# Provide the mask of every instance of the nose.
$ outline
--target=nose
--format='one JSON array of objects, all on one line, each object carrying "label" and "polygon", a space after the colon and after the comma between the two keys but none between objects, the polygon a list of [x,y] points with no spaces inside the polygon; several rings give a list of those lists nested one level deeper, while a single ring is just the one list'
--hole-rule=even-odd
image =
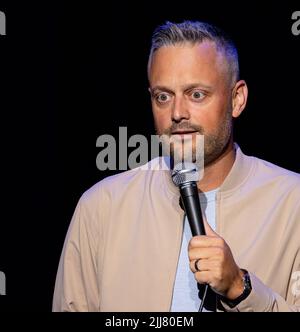
[{"label": "nose", "polygon": [[183,120],[189,120],[190,118],[190,114],[187,106],[185,103],[184,98],[178,97],[176,96],[174,99],[174,103],[172,107],[172,114],[171,112],[172,121],[178,123],[182,121]]}]

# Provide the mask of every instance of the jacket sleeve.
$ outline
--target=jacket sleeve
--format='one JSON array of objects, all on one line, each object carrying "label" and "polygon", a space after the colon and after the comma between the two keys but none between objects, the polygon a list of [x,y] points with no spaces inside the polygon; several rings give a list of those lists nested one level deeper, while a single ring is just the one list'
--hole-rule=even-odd
[{"label": "jacket sleeve", "polygon": [[86,202],[83,197],[79,200],[71,221],[65,241],[59,264],[56,280],[53,301],[53,311],[99,311],[99,295],[97,281],[97,266],[96,255],[97,231],[95,228],[93,220],[95,218],[93,210]]},{"label": "jacket sleeve", "polygon": [[[291,275],[290,285],[287,298],[291,299],[288,301],[268,287],[257,277],[253,273],[249,272],[251,281],[252,289],[251,293],[249,295],[245,300],[240,302],[237,306],[231,308],[223,302],[221,301],[225,311],[232,312],[300,312],[300,267],[298,263],[298,271],[294,271]],[[298,262],[300,262],[298,256]]]}]

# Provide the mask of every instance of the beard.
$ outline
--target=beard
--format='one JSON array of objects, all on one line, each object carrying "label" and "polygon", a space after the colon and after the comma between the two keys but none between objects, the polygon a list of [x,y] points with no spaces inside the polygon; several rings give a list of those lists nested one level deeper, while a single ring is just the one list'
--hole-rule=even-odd
[{"label": "beard", "polygon": [[[213,132],[207,133],[201,125],[197,125],[189,121],[178,123],[173,122],[171,127],[159,132],[156,125],[156,132],[161,138],[163,154],[170,156],[173,161],[175,160],[180,162],[187,161],[191,161],[197,164],[201,170],[201,165],[207,166],[212,164],[223,154],[231,140],[232,134],[232,121],[231,108],[226,113],[221,125]],[[171,134],[178,130],[184,130],[188,132],[194,132],[194,134],[190,136],[186,135],[188,139],[184,139],[179,135],[173,135]],[[196,136],[200,137],[199,141]]]}]

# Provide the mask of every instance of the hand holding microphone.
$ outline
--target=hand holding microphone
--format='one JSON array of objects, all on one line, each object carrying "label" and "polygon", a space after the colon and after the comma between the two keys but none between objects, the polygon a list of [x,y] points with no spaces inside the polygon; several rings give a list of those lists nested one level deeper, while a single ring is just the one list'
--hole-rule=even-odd
[{"label": "hand holding microphone", "polygon": [[[226,242],[216,233],[212,230],[208,223],[203,220],[201,209],[197,184],[199,180],[199,171],[195,164],[188,162],[183,162],[174,166],[171,176],[175,185],[179,187],[180,194],[186,215],[188,219],[193,237],[190,242],[189,247],[190,268],[195,275],[196,280],[201,284],[210,285],[214,292],[231,300],[239,297],[242,293],[244,288],[243,279],[243,271],[239,268],[235,262],[230,249]],[[205,295],[204,295],[199,311],[202,311]],[[207,290],[206,286],[205,294]]]}]

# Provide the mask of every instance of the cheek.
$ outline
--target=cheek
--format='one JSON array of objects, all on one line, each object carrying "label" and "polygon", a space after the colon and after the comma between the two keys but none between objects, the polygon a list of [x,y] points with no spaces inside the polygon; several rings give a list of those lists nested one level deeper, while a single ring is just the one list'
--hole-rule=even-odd
[{"label": "cheek", "polygon": [[166,129],[170,127],[171,125],[170,117],[168,115],[166,110],[162,111],[157,111],[153,110],[153,114],[155,125],[159,132],[161,132]]},{"label": "cheek", "polygon": [[190,112],[191,116],[190,120],[192,124],[198,125],[202,127],[206,132],[211,130],[214,126],[215,125],[218,118],[214,109],[209,107],[204,108],[200,109],[195,109]]},{"label": "cheek", "polygon": [[217,98],[205,105],[190,107],[191,121],[193,123],[198,124],[203,127],[206,132],[214,131],[218,128],[225,117],[227,111],[228,113],[228,108],[226,107],[225,102]]}]

